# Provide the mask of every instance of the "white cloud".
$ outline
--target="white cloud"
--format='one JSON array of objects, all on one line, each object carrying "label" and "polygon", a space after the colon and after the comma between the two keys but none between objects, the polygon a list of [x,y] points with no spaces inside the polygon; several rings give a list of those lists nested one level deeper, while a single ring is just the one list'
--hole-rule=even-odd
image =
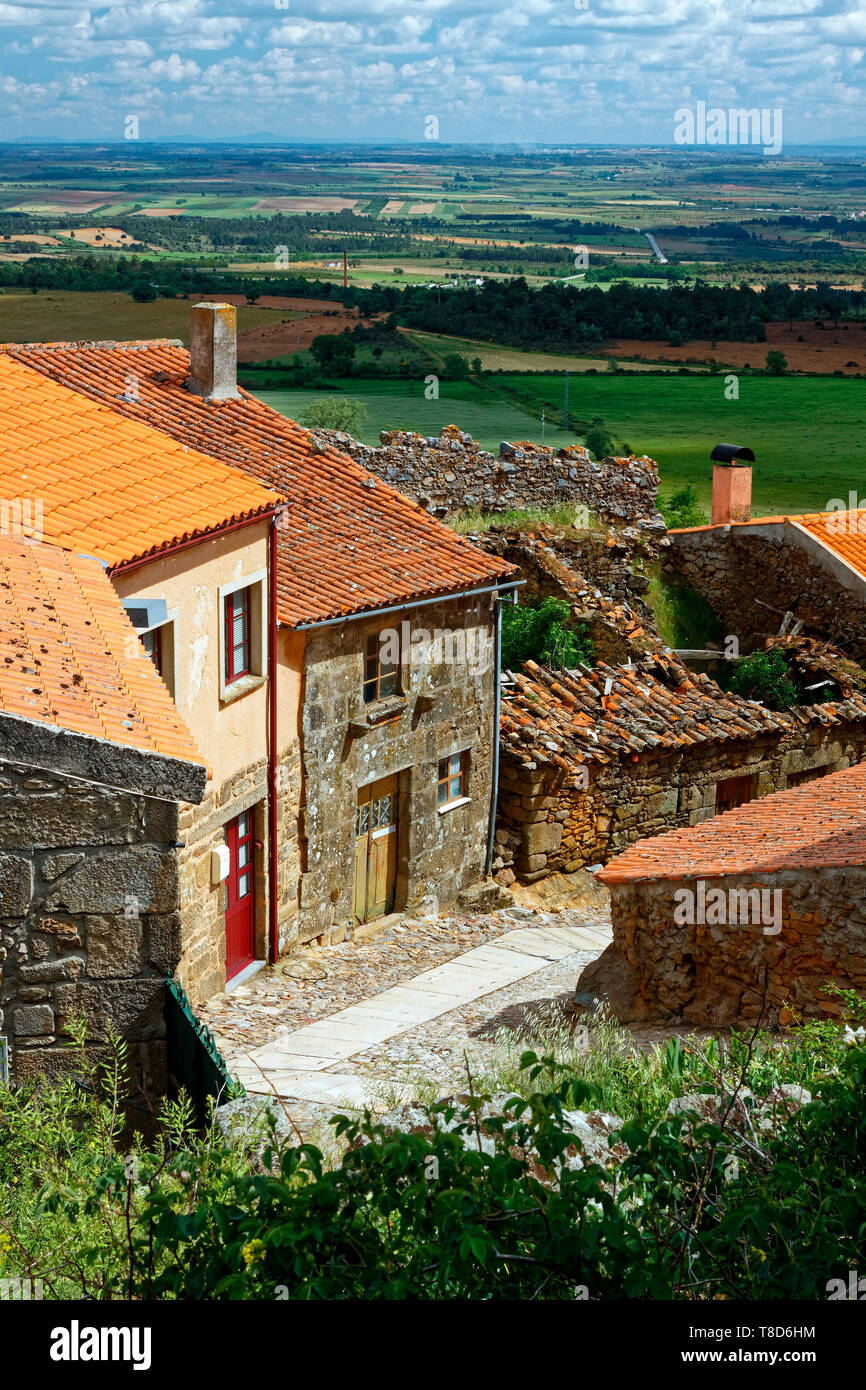
[{"label": "white cloud", "polygon": [[424,112],[438,112],[443,139],[507,139],[512,128],[525,139],[670,140],[673,110],[698,98],[724,105],[783,106],[788,142],[863,135],[866,15],[861,0],[589,0],[584,11],[568,0],[288,0],[286,9],[269,0],[96,0],[29,0],[25,6],[0,0],[3,64],[16,84],[14,101],[0,110],[0,134],[28,133],[55,123],[52,134],[99,135],[120,98],[137,94],[152,105],[153,136],[172,133],[181,117],[216,136],[278,126],[290,139],[314,132],[340,138],[422,138]]}]

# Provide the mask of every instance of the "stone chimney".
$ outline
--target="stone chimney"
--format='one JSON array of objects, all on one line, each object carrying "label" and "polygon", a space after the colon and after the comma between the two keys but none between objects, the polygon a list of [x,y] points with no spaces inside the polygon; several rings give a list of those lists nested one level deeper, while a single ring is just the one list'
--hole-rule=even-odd
[{"label": "stone chimney", "polygon": [[190,374],[189,390],[207,401],[215,402],[239,398],[236,375],[236,310],[234,305],[227,303],[200,302],[192,306],[190,324]]},{"label": "stone chimney", "polygon": [[751,509],[752,471],[751,466],[737,463],[724,464],[714,462],[711,518],[711,524],[724,524],[749,521]]}]

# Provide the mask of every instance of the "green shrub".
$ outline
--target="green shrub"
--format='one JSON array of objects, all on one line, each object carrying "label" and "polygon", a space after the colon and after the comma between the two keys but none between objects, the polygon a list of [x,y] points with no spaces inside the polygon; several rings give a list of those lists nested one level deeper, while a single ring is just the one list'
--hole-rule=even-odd
[{"label": "green shrub", "polygon": [[517,670],[529,659],[557,668],[564,667],[572,668],[581,663],[592,664],[593,649],[584,624],[572,629],[563,625],[571,613],[566,601],[548,598],[538,608],[527,605],[504,606],[502,612],[502,664],[504,669]]},{"label": "green shrub", "polygon": [[310,402],[299,416],[299,422],[307,428],[331,429],[347,433],[356,437],[363,429],[369,417],[364,402],[352,397],[331,395]]},{"label": "green shrub", "polygon": [[770,709],[781,711],[790,708],[800,702],[797,686],[791,677],[785,653],[779,647],[768,651],[758,651],[738,659],[726,676],[725,685],[730,692],[747,699],[760,701]]},{"label": "green shrub", "polygon": [[[593,1059],[594,1081],[530,1052],[523,1055],[516,1093],[485,1119],[483,1093],[470,1075],[466,1096],[425,1108],[456,1128],[390,1132],[370,1117],[331,1121],[345,1151],[331,1168],[314,1145],[267,1149],[254,1172],[228,1143],[193,1133],[184,1103],[164,1108],[162,1140],[119,1153],[125,1046],[112,1039],[99,1080],[82,1055],[82,1079],[0,1089],[0,1275],[43,1278],[47,1297],[199,1299],[613,1299],[825,1299],[829,1280],[857,1267],[866,1217],[866,1047],[829,1021],[795,1028],[785,1041],[766,1035],[691,1043],[677,1038],[648,1056],[639,1050]],[[621,1100],[623,1157],[619,1163],[575,1165],[576,1139],[565,1113]],[[764,1095],[783,1080],[808,1085],[815,1098],[771,1131],[735,1122],[737,1097]],[[723,1099],[711,1124],[692,1113],[665,1116],[666,1097],[711,1092]],[[846,994],[848,1009],[862,1016],[862,1003]]]},{"label": "green shrub", "polygon": [[694,486],[690,483],[666,499],[660,496],[658,500],[658,507],[669,529],[693,527],[706,524],[709,518],[701,507]]}]

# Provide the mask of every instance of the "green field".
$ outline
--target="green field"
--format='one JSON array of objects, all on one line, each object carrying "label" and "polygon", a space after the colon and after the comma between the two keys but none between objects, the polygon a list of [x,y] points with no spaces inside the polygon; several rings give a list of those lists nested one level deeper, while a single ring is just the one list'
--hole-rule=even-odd
[{"label": "green field", "polygon": [[[582,376],[570,379],[570,408],[575,424],[599,416],[616,437],[626,439],[635,451],[647,453],[658,460],[665,492],[691,481],[707,507],[711,492],[710,450],[718,441],[750,446],[756,457],[753,486],[754,512],[768,514],[824,508],[831,497],[847,498],[849,489],[866,489],[861,441],[866,423],[866,382],[825,377],[773,377],[739,375],[739,400],[725,399],[725,376]],[[563,386],[553,377],[496,377],[497,381],[526,398],[562,405]]]},{"label": "green field", "polygon": [[[487,449],[497,453],[501,441],[523,439],[541,443],[542,431],[540,419],[516,406],[492,400],[471,382],[441,382],[439,400],[425,400],[423,379],[419,381],[384,381],[362,380],[340,383],[345,394],[363,401],[369,415],[367,426],[360,433],[363,443],[378,444],[380,431],[386,429],[410,429],[424,435],[438,434],[443,425],[454,424],[467,431]],[[291,389],[256,392],[260,399],[295,420],[308,403],[321,397],[322,391]],[[577,442],[577,436],[558,429],[553,421],[544,431],[544,442],[557,447]]]},{"label": "green field", "polygon": [[[659,461],[663,492],[668,493],[692,481],[705,508],[709,508],[712,470],[709,453],[718,441],[746,444],[755,452],[753,512],[760,515],[823,509],[832,497],[847,498],[851,488],[866,496],[861,440],[866,426],[866,383],[848,379],[795,377],[779,378],[739,375],[739,400],[725,400],[725,376],[631,376],[613,374],[570,378],[570,409],[573,428],[583,429],[598,416],[618,441],[625,439],[635,452],[646,452]],[[411,428],[422,434],[435,434],[445,423],[455,423],[495,452],[501,439],[541,441],[540,407],[547,405],[549,421],[561,422],[563,376],[537,373],[530,376],[497,375],[484,382],[441,383],[439,401],[425,401],[423,382],[362,381],[341,383],[342,390],[364,401],[371,417],[363,441],[375,444],[380,429]],[[262,399],[294,418],[319,392],[294,390],[262,392]],[[548,426],[544,440],[552,446],[578,442],[582,435]]]}]

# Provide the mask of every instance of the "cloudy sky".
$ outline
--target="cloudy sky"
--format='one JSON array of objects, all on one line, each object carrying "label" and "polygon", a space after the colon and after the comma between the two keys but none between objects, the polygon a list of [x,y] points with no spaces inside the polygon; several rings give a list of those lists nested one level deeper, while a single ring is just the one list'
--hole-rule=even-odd
[{"label": "cloudy sky", "polygon": [[437,116],[441,141],[672,143],[675,110],[697,103],[782,109],[786,144],[866,140],[866,0],[414,0],[135,0],[89,5],[72,0],[0,1],[0,139],[41,136],[120,140],[128,115],[139,116],[141,140],[229,137],[268,131],[289,140],[423,140],[427,116]]}]

